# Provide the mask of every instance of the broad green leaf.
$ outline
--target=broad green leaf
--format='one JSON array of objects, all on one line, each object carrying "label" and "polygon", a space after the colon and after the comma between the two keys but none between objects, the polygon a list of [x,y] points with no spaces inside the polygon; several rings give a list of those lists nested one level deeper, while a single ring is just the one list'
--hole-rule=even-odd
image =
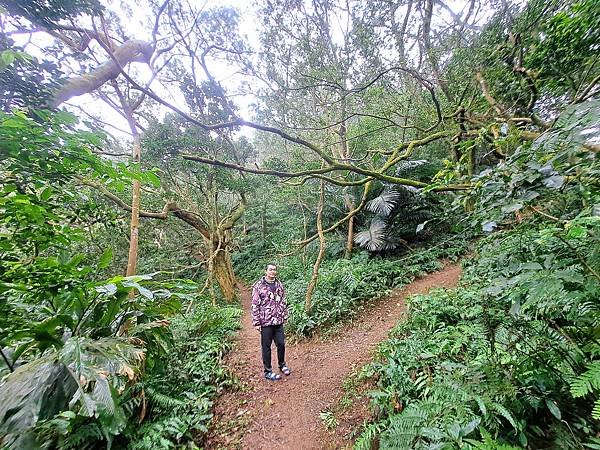
[{"label": "broad green leaf", "polygon": [[557,405],[554,401],[550,399],[546,399],[545,402],[549,410],[556,419],[561,420],[561,412]]},{"label": "broad green leaf", "polygon": [[40,198],[42,201],[46,201],[49,200],[52,195],[53,192],[51,188],[49,186],[42,191]]},{"label": "broad green leaf", "polygon": [[111,248],[110,247],[105,249],[102,255],[98,264],[98,269],[104,269],[109,266],[110,262],[112,261],[113,253]]},{"label": "broad green leaf", "polygon": [[584,237],[587,235],[587,231],[584,227],[578,226],[572,226],[574,227],[570,227],[567,233],[567,238],[570,239],[579,239]]},{"label": "broad green leaf", "polygon": [[109,296],[114,295],[118,290],[117,286],[113,283],[109,283],[109,284],[98,286],[95,288],[97,292],[105,294]]},{"label": "broad green leaf", "polygon": [[547,187],[554,189],[557,189],[563,186],[565,180],[563,176],[557,175],[553,175],[543,180],[543,184]]}]

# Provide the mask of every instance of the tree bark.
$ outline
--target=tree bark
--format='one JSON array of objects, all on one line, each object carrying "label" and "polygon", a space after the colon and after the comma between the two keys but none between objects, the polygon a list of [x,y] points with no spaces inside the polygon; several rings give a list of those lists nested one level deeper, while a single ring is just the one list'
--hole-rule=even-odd
[{"label": "tree bark", "polygon": [[[339,135],[341,144],[339,149],[340,153],[339,155],[342,160],[351,158],[347,140],[347,129],[345,121],[340,124]],[[354,216],[351,216],[348,222],[348,227],[347,236],[344,254],[344,258],[350,259],[353,250],[354,238]],[[355,208],[354,201],[351,194],[344,192],[344,203],[348,213]],[[346,106],[345,101],[342,104],[342,117],[345,117],[346,111]]]},{"label": "tree bark", "polygon": [[134,180],[132,188],[133,192],[132,199],[132,211],[130,227],[130,242],[128,254],[128,259],[126,272],[126,276],[131,276],[136,274],[137,260],[139,241],[139,216],[141,196],[140,197],[141,188],[141,184],[138,180]]},{"label": "tree bark", "polygon": [[222,248],[215,250],[213,262],[213,275],[219,287],[226,302],[230,303],[234,301],[236,297],[235,281],[235,277],[232,265],[230,254],[227,250]]},{"label": "tree bark", "polygon": [[[140,181],[136,179],[132,184],[131,222],[130,223],[130,242],[126,272],[126,276],[131,276],[136,274],[137,259],[139,238],[139,223],[141,200],[141,185]],[[123,94],[115,81],[111,82],[118,96],[124,113],[127,119],[133,139],[132,158],[132,162],[139,165],[141,161],[141,139],[138,132],[132,108]]]},{"label": "tree bark", "polygon": [[346,259],[350,259],[352,255],[354,239],[354,216],[351,216],[348,222],[348,228],[347,239],[344,256]]}]

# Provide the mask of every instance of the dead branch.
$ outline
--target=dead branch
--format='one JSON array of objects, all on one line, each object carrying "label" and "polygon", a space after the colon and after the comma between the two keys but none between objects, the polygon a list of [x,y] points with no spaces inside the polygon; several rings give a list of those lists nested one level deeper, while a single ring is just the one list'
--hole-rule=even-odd
[{"label": "dead branch", "polygon": [[73,97],[89,93],[97,89],[110,80],[116,79],[118,75],[122,72],[122,67],[133,62],[149,62],[153,49],[151,43],[139,40],[130,40],[115,49],[111,56],[110,60],[102,64],[91,72],[70,79],[54,93],[50,107],[56,108],[69,99]]}]

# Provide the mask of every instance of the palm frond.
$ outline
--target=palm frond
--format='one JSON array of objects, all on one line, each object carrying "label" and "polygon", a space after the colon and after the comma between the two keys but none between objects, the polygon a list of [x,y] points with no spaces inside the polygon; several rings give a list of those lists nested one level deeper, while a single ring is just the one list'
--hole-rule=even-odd
[{"label": "palm frond", "polygon": [[415,169],[416,168],[428,163],[428,161],[426,160],[416,160],[410,161],[400,161],[396,166],[396,175],[400,175]]},{"label": "palm frond", "polygon": [[371,220],[369,229],[358,232],[355,234],[354,239],[355,243],[364,248],[370,251],[382,251],[395,248],[394,244],[388,240],[386,223],[380,217],[376,217]]},{"label": "palm frond", "polygon": [[402,203],[410,203],[414,198],[415,188],[409,186],[393,185],[386,185],[380,194],[371,200],[366,205],[366,209],[383,217],[388,217],[396,206]]}]

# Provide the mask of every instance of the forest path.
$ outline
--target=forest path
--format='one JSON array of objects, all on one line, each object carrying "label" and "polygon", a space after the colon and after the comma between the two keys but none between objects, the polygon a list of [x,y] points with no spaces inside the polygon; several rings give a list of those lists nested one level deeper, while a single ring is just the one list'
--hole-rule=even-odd
[{"label": "forest path", "polygon": [[[398,322],[405,310],[405,298],[409,295],[428,292],[433,287],[451,287],[457,283],[461,272],[459,264],[451,264],[437,272],[427,275],[375,302],[352,322],[324,341],[317,337],[286,346],[286,360],[292,371],[292,375],[274,383],[263,379],[260,351],[260,334],[252,325],[250,315],[251,294],[245,288],[241,293],[244,312],[241,331],[234,348],[229,354],[226,361],[227,367],[239,376],[246,388],[236,391],[227,391],[216,400],[215,416],[205,448],[210,449],[324,449],[343,448],[350,443],[339,428],[333,433],[328,433],[318,414],[333,406],[343,395],[342,383],[349,374],[369,361],[377,344],[386,338],[389,332]],[[363,418],[358,411],[359,417],[354,418],[355,426],[360,426]],[[276,368],[276,352],[273,346],[273,361]]]}]

